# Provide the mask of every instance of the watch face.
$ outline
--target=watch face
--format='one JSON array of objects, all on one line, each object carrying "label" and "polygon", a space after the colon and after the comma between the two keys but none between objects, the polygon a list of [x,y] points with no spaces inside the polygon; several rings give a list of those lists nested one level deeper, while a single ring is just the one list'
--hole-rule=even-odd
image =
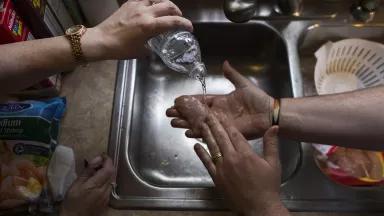
[{"label": "watch face", "polygon": [[81,25],[76,25],[74,26],[73,26],[67,29],[66,32],[67,35],[71,35],[81,33],[82,29],[83,31],[83,26]]}]

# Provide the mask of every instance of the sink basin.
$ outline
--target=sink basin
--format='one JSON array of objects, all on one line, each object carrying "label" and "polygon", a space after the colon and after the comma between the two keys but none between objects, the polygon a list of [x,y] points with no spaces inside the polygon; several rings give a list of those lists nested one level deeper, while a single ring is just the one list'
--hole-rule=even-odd
[{"label": "sink basin", "polygon": [[[221,203],[221,198],[214,190],[212,181],[207,172],[193,150],[193,145],[201,140],[185,138],[183,129],[175,129],[170,126],[170,119],[165,116],[166,109],[172,105],[176,97],[187,94],[202,94],[202,88],[199,82],[170,70],[155,55],[144,59],[120,61],[117,82],[109,152],[113,156],[115,164],[118,168],[117,187],[113,194],[112,205],[117,208],[126,208],[130,207],[141,208],[210,209],[220,209],[225,207]],[[246,77],[257,84],[268,93],[276,97],[293,97],[292,91],[287,51],[285,43],[280,34],[267,25],[258,23],[252,24],[210,23],[196,23],[194,33],[200,43],[203,59],[208,69],[207,84],[207,90],[209,94],[223,94],[231,92],[234,88],[230,82],[223,77],[221,67],[224,60],[228,60]],[[286,140],[280,140],[280,155],[283,169],[282,180],[284,183],[294,176],[301,159],[301,148],[299,143]],[[262,140],[251,140],[251,145],[256,152],[262,153]]]},{"label": "sink basin", "polygon": [[[119,64],[112,121],[109,151],[118,170],[117,187],[112,193],[111,206],[118,208],[206,209],[225,209],[220,195],[215,192],[211,179],[192,149],[193,145],[201,140],[185,138],[183,129],[175,129],[170,126],[170,120],[165,115],[166,109],[173,104],[174,98],[186,94],[202,94],[202,88],[199,82],[170,70],[154,55],[144,59],[120,61]],[[384,27],[381,23],[376,25],[346,24],[340,25],[311,22],[256,22],[245,24],[234,24],[226,22],[201,22],[195,24],[195,34],[199,41],[202,49],[203,59],[208,69],[207,88],[209,94],[226,94],[234,89],[231,83],[222,76],[221,65],[226,58],[245,76],[274,97],[298,97],[315,95],[313,75],[316,60],[313,53],[327,41],[335,41],[346,38],[362,38],[384,43]],[[292,211],[384,211],[384,187],[371,188],[367,187],[355,188],[344,186],[333,182],[320,171],[313,160],[313,150],[310,144],[284,140],[280,140],[280,155],[283,169],[281,191],[281,201]],[[251,145],[258,154],[262,152],[261,140],[251,140]]]},{"label": "sink basin", "polygon": [[[384,187],[363,187],[355,188],[342,185],[333,182],[321,172],[315,163],[313,157],[313,149],[309,143],[302,143],[302,152],[303,162],[298,169],[297,175],[286,183],[282,188],[282,198],[287,207],[292,210],[307,211],[346,211],[350,212],[355,211],[384,211]],[[300,62],[300,73],[302,78],[303,92],[305,96],[310,96],[316,94],[314,83],[314,70],[316,59],[314,55],[315,51],[328,41],[335,41],[347,38],[361,38],[383,43],[384,30],[383,26],[355,25],[317,25],[311,25],[302,32],[301,37],[298,38],[298,51]]]},{"label": "sink basin", "polygon": [[336,42],[343,39],[352,38],[359,38],[377,42],[384,43],[384,26],[373,26],[365,25],[363,26],[358,24],[356,25],[316,25],[310,26],[301,39],[302,40],[299,49],[301,65],[301,70],[303,75],[304,83],[304,95],[309,96],[316,94],[314,83],[314,71],[316,60],[314,53],[324,44],[328,41]]}]

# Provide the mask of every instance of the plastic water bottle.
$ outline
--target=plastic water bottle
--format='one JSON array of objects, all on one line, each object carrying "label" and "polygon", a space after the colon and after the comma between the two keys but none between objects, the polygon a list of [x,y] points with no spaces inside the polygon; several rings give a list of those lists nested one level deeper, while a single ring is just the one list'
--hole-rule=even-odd
[{"label": "plastic water bottle", "polygon": [[[178,31],[171,31],[157,36],[152,38],[147,42],[151,50],[155,52],[163,61],[168,67],[178,72],[188,75],[188,76],[199,80],[202,82],[206,74],[206,68],[204,64],[201,60],[201,56],[200,47],[198,42],[191,32],[180,30]],[[204,83],[205,86],[205,80]]]}]

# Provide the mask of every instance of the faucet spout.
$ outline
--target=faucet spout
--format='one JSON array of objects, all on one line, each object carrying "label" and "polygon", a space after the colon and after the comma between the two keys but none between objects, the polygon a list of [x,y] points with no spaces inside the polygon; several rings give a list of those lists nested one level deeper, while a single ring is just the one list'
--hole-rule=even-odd
[{"label": "faucet spout", "polygon": [[277,8],[276,11],[284,15],[296,16],[300,15],[303,0],[275,0],[275,4],[278,7],[273,7],[273,1],[249,0],[224,0],[224,12],[227,18],[233,22],[237,23],[241,23],[246,22],[250,20],[256,16],[261,16],[257,12],[260,6],[261,5],[266,4],[270,5],[269,8]]},{"label": "faucet spout", "polygon": [[257,9],[257,0],[224,0],[224,12],[227,18],[231,21],[237,23],[243,23],[248,21],[252,19]]},{"label": "faucet spout", "polygon": [[302,4],[303,0],[277,0],[278,9],[279,9],[282,14],[287,15],[299,16],[302,8]]}]

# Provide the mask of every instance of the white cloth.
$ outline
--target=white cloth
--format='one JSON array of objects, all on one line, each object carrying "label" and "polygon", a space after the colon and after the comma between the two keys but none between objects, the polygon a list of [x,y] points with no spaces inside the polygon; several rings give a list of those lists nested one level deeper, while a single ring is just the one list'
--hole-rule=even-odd
[{"label": "white cloth", "polygon": [[73,150],[71,148],[60,145],[56,147],[56,148],[51,158],[47,173],[48,178],[52,194],[55,201],[60,201],[64,199],[66,193],[71,185],[77,177],[75,167],[75,159]]}]

